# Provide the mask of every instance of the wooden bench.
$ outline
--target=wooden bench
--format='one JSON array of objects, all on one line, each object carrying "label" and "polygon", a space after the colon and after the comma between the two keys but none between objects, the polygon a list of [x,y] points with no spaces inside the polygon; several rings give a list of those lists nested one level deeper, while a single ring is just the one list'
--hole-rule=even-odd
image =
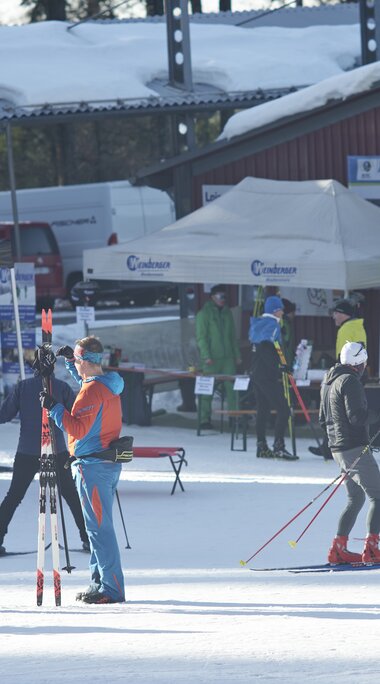
[{"label": "wooden bench", "polygon": [[152,408],[153,396],[155,392],[157,387],[159,387],[161,391],[168,391],[178,388],[178,377],[173,377],[173,375],[166,375],[168,376],[161,375],[157,375],[152,377],[144,377],[143,384],[144,389],[146,393],[149,407],[149,408],[152,413]]},{"label": "wooden bench", "polygon": [[[228,416],[231,420],[231,451],[247,451],[247,439],[248,417],[257,414],[257,409],[238,409],[236,410],[220,409],[215,411],[215,413],[222,416]],[[241,428],[242,438],[242,449],[235,449],[235,439],[237,439],[239,435],[239,418],[242,418]],[[303,409],[293,409],[292,413],[296,415],[304,415]],[[308,409],[308,414],[319,414],[319,409]],[[276,414],[276,410],[272,410],[270,414]]]},{"label": "wooden bench", "polygon": [[133,446],[133,458],[148,458],[152,459],[157,458],[168,458],[175,474],[175,480],[171,492],[172,496],[174,493],[178,483],[182,491],[185,491],[182,483],[180,477],[181,470],[183,465],[187,466],[187,462],[185,458],[185,450],[181,447],[166,447],[144,446]]}]

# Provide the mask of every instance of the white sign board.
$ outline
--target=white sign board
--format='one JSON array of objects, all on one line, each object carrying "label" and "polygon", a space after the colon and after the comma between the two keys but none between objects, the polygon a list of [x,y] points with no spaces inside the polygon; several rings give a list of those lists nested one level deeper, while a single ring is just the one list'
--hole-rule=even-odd
[{"label": "white sign board", "polygon": [[77,323],[80,322],[92,323],[95,322],[95,307],[83,306],[81,307],[76,307],[76,317]]},{"label": "white sign board", "polygon": [[221,196],[233,187],[233,185],[202,185],[202,205],[205,206]]},{"label": "white sign board", "polygon": [[215,378],[211,376],[197,376],[195,384],[195,395],[212,395],[214,390],[214,386]]},{"label": "white sign board", "polygon": [[234,382],[233,389],[237,391],[244,391],[248,389],[250,378],[249,376],[238,376],[240,377],[236,377]]},{"label": "white sign board", "polygon": [[347,160],[348,164],[348,187],[362,197],[369,200],[380,200],[380,157],[372,156],[348,156]]}]

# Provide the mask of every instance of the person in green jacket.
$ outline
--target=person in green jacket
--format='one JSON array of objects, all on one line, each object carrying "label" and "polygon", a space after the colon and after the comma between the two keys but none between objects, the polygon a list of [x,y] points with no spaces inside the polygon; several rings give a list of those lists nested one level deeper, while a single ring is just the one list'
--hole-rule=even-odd
[{"label": "person in green jacket", "polygon": [[[196,315],[196,337],[201,359],[201,369],[205,374],[213,376],[218,374],[235,375],[237,366],[241,363],[240,351],[236,336],[235,328],[232,313],[226,302],[226,286],[218,284],[211,288],[210,298]],[[200,429],[213,429],[211,421],[211,413],[212,395],[200,395]],[[236,409],[236,394],[233,389],[232,381],[225,381],[224,385],[227,398],[228,410]]]}]

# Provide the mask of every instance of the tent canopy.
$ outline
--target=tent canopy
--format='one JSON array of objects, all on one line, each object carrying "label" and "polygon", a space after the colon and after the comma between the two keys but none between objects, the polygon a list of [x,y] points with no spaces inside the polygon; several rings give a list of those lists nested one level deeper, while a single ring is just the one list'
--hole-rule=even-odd
[{"label": "tent canopy", "polygon": [[195,283],[214,282],[253,285],[285,285],[295,287],[310,287],[347,290],[380,286],[380,209],[363,199],[334,180],[323,180],[299,182],[269,180],[248,177],[215,201],[149,236],[118,245],[84,252],[84,274],[86,279],[148,280]]}]

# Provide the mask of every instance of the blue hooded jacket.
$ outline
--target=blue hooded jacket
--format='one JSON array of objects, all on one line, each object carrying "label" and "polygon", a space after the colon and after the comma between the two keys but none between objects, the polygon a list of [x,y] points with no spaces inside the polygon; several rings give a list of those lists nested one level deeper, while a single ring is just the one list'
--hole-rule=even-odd
[{"label": "blue hooded jacket", "polygon": [[251,317],[250,322],[249,335],[249,339],[252,344],[252,367],[253,381],[259,384],[264,383],[270,380],[276,380],[280,377],[279,364],[279,357],[274,345],[275,342],[282,343],[280,322],[278,318],[270,314],[263,314],[260,318]]},{"label": "blue hooded jacket", "polygon": [[276,317],[270,314],[264,314],[260,318],[250,317],[249,339],[252,344],[260,344],[261,342],[268,341],[273,343],[278,341],[281,345],[282,340],[281,335],[281,329],[279,321]]}]

